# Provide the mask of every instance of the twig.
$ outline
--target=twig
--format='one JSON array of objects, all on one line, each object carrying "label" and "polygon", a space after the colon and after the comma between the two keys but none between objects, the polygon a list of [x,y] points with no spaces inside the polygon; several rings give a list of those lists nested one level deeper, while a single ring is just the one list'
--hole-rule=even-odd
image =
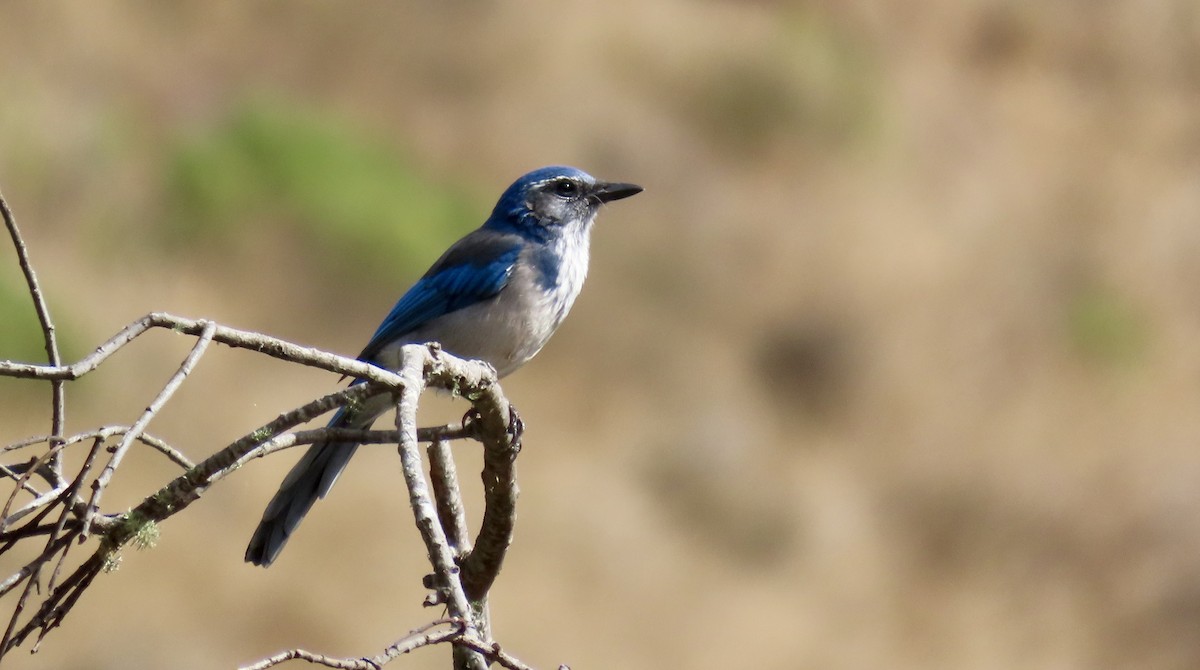
[{"label": "twig", "polygon": [[[449,642],[464,647],[509,670],[535,670],[530,666],[503,650],[498,643],[485,641],[467,632],[468,626],[462,619],[448,618],[429,623],[413,631],[387,648],[380,654],[371,658],[337,658],[301,649],[291,649],[243,667],[238,670],[265,670],[290,660],[300,660],[338,670],[378,670],[392,661],[419,648]],[[451,625],[448,629],[437,631],[432,630],[442,625]],[[561,665],[558,670],[569,670],[566,665]]]},{"label": "twig", "polygon": [[[422,647],[441,643],[460,638],[465,630],[465,622],[460,619],[442,619],[418,628],[385,649],[381,654],[371,658],[334,658],[300,649],[292,649],[243,667],[239,670],[263,670],[293,659],[304,660],[311,663],[341,670],[377,670],[396,658]],[[450,625],[446,630],[434,631],[433,629],[445,625]]]},{"label": "twig", "polygon": [[[49,450],[22,467],[23,471],[17,481],[13,491],[6,501],[0,513],[0,531],[5,530],[10,522],[17,520],[31,509],[45,503],[38,502],[47,499],[52,499],[59,493],[67,488],[67,482],[64,480],[56,484],[54,489],[44,494],[39,494],[27,484],[28,478],[35,472],[44,472],[47,465],[55,460],[63,447],[61,442],[55,441]],[[34,492],[36,498],[24,508],[16,513],[10,515],[10,509],[21,489]],[[12,469],[5,467],[5,474],[12,474]],[[57,478],[47,477],[52,483]]]},{"label": "twig", "polygon": [[108,463],[91,486],[93,490],[80,535],[84,540],[88,536],[93,515],[98,511],[98,504],[102,494],[128,450],[134,441],[157,414],[191,372],[212,340],[217,325],[212,322],[201,322],[205,324],[198,340],[178,370],[171,377],[140,417],[126,433],[114,451]]},{"label": "twig", "polygon": [[[64,447],[86,440],[102,436],[105,440],[118,435],[123,435],[130,430],[130,426],[112,425],[99,428],[67,437],[57,437],[49,435],[33,436],[23,439],[0,448],[0,454],[29,447],[37,444],[50,442],[56,439],[61,441]],[[189,469],[195,465],[179,451],[163,440],[143,431],[137,437],[138,441],[162,453],[170,460],[184,469]]]},{"label": "twig", "polygon": [[[509,670],[535,670],[509,653],[503,651],[499,643],[485,641],[469,635],[463,635],[456,643],[480,653],[496,663]],[[571,670],[566,666],[559,666],[559,670]]]},{"label": "twig", "polygon": [[[331,427],[284,433],[264,442],[254,450],[246,455],[242,462],[255,458],[260,458],[293,447],[325,441],[352,442],[360,444],[397,444],[399,433],[394,430],[373,430]],[[423,443],[438,440],[447,440],[460,439],[471,436],[471,432],[456,424],[448,424],[443,426],[423,427],[418,429],[418,441]]]},{"label": "twig", "polygon": [[[28,579],[14,610],[3,637],[0,641],[0,658],[11,648],[17,645],[42,621],[40,612],[20,631],[15,630],[17,623],[33,588],[38,582],[43,566],[50,561],[57,552],[62,552],[52,574],[51,583],[48,589],[52,594],[61,592],[55,585],[76,533],[72,533],[66,536],[62,536],[71,506],[64,503],[57,520],[46,541],[46,549],[29,574],[25,575]],[[63,495],[65,499],[75,497],[92,466],[104,440],[97,436],[79,472]],[[70,597],[70,590],[61,593],[73,603],[79,596]],[[43,609],[52,602],[49,597],[43,604]],[[89,584],[93,576],[86,579]]]},{"label": "twig", "polygon": [[[23,569],[18,574],[17,584],[22,579],[28,579],[18,599],[10,620],[0,641],[0,656],[7,652],[11,645],[20,644],[14,637],[17,623],[35,587],[39,581],[42,569],[55,554],[62,550],[62,554],[54,572],[56,578],[70,546],[70,537],[62,538],[61,533],[70,506],[64,504],[57,522],[46,541],[46,547],[41,557],[29,567],[33,568],[27,572]],[[56,452],[62,448],[61,443],[52,443],[51,452]],[[93,453],[99,449],[100,439],[93,448]],[[81,473],[75,482],[81,481],[83,474]],[[3,514],[7,515],[7,505]],[[70,489],[78,489],[75,485]],[[6,583],[12,580],[11,576]]]},{"label": "twig", "polygon": [[0,534],[1,536],[12,523],[19,520],[25,516],[55,501],[58,497],[67,487],[65,483],[61,489],[52,489],[38,496],[28,503],[10,514],[6,510],[2,519],[0,519]]},{"label": "twig", "polygon": [[11,575],[0,584],[0,596],[4,595],[26,578],[33,574],[38,566],[44,564],[49,557],[54,555],[62,547],[64,542],[70,542],[69,538],[61,538],[48,545],[38,557],[28,563],[19,570]]},{"label": "twig", "polygon": [[[434,439],[428,448],[430,484],[433,491],[438,519],[454,553],[456,562],[461,566],[461,560],[472,548],[455,465],[449,445],[441,439]],[[487,639],[491,639],[490,615],[485,595],[472,599],[468,596],[472,609],[472,617],[480,635]],[[453,648],[454,668],[467,668],[475,665],[475,655],[465,647],[457,646]],[[459,583],[464,583],[460,572]]]},{"label": "twig", "polygon": [[[70,497],[77,497],[85,480],[92,469],[104,443],[102,438],[96,437],[85,461],[70,488]],[[77,537],[82,541],[89,525],[94,525],[97,517],[86,504],[81,504],[81,511],[78,515],[80,522],[80,527],[78,531],[72,533],[72,536]],[[53,592],[57,583],[68,554],[72,545],[68,545],[63,551],[56,565],[49,582],[48,589]],[[51,540],[55,539],[64,531],[71,506],[64,505],[55,528],[51,535]]]},{"label": "twig", "polygon": [[[14,635],[10,644],[14,646],[21,644],[28,634],[34,630],[40,630],[37,640],[31,652],[36,652],[41,641],[51,630],[59,625],[97,575],[105,568],[105,560],[94,554],[70,576],[56,591],[64,591],[64,596],[59,599],[44,601],[38,612],[28,624]],[[6,652],[11,648],[6,645],[2,651]]]},{"label": "twig", "polygon": [[[114,353],[154,327],[167,329],[183,334],[198,336],[202,333],[206,323],[156,311],[136,320],[96,348],[93,353],[70,365],[44,365],[0,360],[0,376],[52,380],[75,380],[94,370]],[[330,353],[314,348],[302,346],[263,334],[216,325],[212,340],[230,347],[248,349],[282,360],[301,364],[360,379],[398,386],[397,375],[368,363]]]},{"label": "twig", "polygon": [[[24,275],[44,337],[45,348],[51,366],[61,366],[61,358],[57,342],[56,331],[34,270],[30,261],[28,251],[18,227],[15,218],[2,194],[0,194],[0,211],[13,243],[18,258],[18,262]],[[65,389],[63,381],[54,381],[52,385],[52,420],[51,435],[60,436],[64,433],[65,415]],[[60,460],[55,456],[50,467],[61,481],[62,476]],[[58,482],[54,482],[52,486],[57,487]]]},{"label": "twig", "polygon": [[22,490],[32,494],[36,497],[41,496],[42,492],[28,483],[29,474],[34,470],[33,462],[27,464],[8,466],[0,464],[0,474],[11,479],[15,482],[14,490],[6,506],[11,505],[12,499]]}]

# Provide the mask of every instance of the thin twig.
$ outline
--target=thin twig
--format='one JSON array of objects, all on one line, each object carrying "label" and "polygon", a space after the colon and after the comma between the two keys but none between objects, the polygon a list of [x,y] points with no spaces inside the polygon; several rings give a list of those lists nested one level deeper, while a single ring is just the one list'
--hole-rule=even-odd
[{"label": "thin twig", "polygon": [[[181,334],[200,336],[207,322],[188,319],[166,313],[154,312],[134,321],[95,349],[91,354],[70,365],[48,365],[0,361],[0,376],[53,380],[75,380],[94,370],[114,353],[152,328],[168,329]],[[293,343],[258,333],[217,325],[213,337],[214,341],[231,347],[251,350],[282,360],[301,364],[360,379],[394,385],[399,383],[395,374],[368,363]]]},{"label": "thin twig", "polygon": [[[0,546],[0,553],[6,552],[18,540],[30,537],[49,534],[54,530],[56,524],[40,524],[35,522],[26,524],[18,528],[0,533],[0,541],[5,542],[4,546]],[[53,506],[43,507],[41,511],[45,513],[53,510]],[[68,520],[68,526],[72,521]]]},{"label": "thin twig", "polygon": [[[18,599],[13,612],[0,643],[0,657],[13,645],[20,643],[15,637],[17,623],[34,588],[38,585],[42,569],[60,550],[62,554],[54,572],[56,577],[70,545],[70,541],[73,535],[63,538],[61,532],[70,506],[64,505],[54,529],[48,536],[43,554],[32,566],[31,571],[25,575],[28,579]],[[61,444],[52,444],[51,452],[56,452],[62,448]],[[98,450],[101,441],[97,440],[93,450]],[[50,590],[54,590],[51,585]]]},{"label": "thin twig", "polygon": [[[47,435],[33,436],[23,439],[0,448],[0,453],[4,453],[51,441],[56,439],[61,440],[63,448],[82,441],[98,437],[102,437],[106,440],[119,435],[123,435],[131,430],[131,426],[113,425],[99,428],[67,437],[58,437]],[[164,440],[143,431],[136,436],[138,441],[162,453],[170,460],[184,469],[189,469],[195,465],[178,450],[173,447]]]},{"label": "thin twig", "polygon": [[[442,619],[425,625],[413,631],[388,647],[380,654],[372,658],[335,658],[301,649],[288,650],[247,666],[243,666],[240,670],[264,670],[289,660],[304,660],[311,663],[341,670],[376,670],[399,657],[422,647],[438,644],[460,638],[465,630],[465,622],[459,619]],[[444,625],[451,626],[443,630],[433,630]]]},{"label": "thin twig", "polygon": [[13,635],[10,641],[0,648],[0,653],[7,653],[11,648],[21,644],[32,631],[41,629],[37,641],[31,652],[36,652],[37,646],[49,631],[58,626],[94,579],[104,568],[105,560],[94,554],[54,591],[63,593],[61,597],[44,601],[38,611],[30,621]]},{"label": "thin twig", "polygon": [[[395,444],[398,440],[398,432],[394,430],[372,430],[330,427],[284,433],[264,442],[245,457],[242,462],[255,458],[260,458],[292,447],[317,443],[325,441],[352,442],[359,444]],[[418,441],[423,443],[438,440],[451,440],[469,437],[473,434],[458,424],[449,424],[441,426],[423,427],[418,429]]]},{"label": "thin twig", "polygon": [[31,561],[0,583],[0,596],[7,594],[10,590],[34,573],[37,567],[43,564],[69,541],[69,538],[60,538],[55,542],[49,544],[38,557]]},{"label": "thin twig", "polygon": [[[14,498],[21,489],[37,497],[43,493],[27,482],[30,474],[33,470],[33,463],[8,466],[0,464],[0,474],[15,481],[15,489],[12,496]],[[11,505],[11,497],[9,502]]]},{"label": "thin twig", "polygon": [[[92,469],[104,443],[102,438],[96,437],[84,463],[71,486],[71,496],[77,496],[82,487],[84,481]],[[80,520],[80,529],[71,533],[73,537],[78,537],[81,541],[86,538],[84,534],[89,526],[95,523],[97,517],[87,505],[82,505],[83,510],[79,516]],[[48,589],[53,592],[57,583],[68,554],[72,545],[68,545],[64,550],[56,565],[49,582]],[[55,538],[64,531],[71,506],[64,505],[51,539]]]},{"label": "thin twig", "polygon": [[93,492],[88,503],[88,510],[80,536],[85,539],[88,535],[92,517],[98,510],[98,503],[105,489],[130,446],[171,397],[194,368],[212,340],[216,327],[215,322],[204,322],[202,333],[194,346],[179,368],[171,377],[140,417],[126,433],[114,451],[108,463],[92,485]]},{"label": "thin twig", "polygon": [[[61,358],[57,342],[56,331],[29,256],[25,243],[17,225],[15,218],[2,194],[0,194],[0,211],[13,243],[18,258],[18,262],[24,275],[44,337],[45,349],[51,366],[61,366]],[[52,421],[51,434],[56,437],[63,435],[65,422],[65,384],[61,381],[54,381],[52,385]],[[50,464],[51,469],[61,481],[61,461],[56,456]],[[54,482],[56,488],[59,482]]]},{"label": "thin twig", "polygon": [[[39,494],[28,485],[28,479],[34,472],[43,471],[47,465],[55,459],[62,448],[61,441],[46,452],[42,454],[23,467],[23,471],[17,481],[16,486],[0,511],[0,531],[5,529],[11,520],[19,519],[19,515],[10,519],[10,509],[21,489],[35,492],[35,503],[47,496],[52,497],[65,488],[67,483],[63,480],[62,484],[46,494]],[[4,468],[6,475],[11,473],[10,468]]]},{"label": "thin twig", "polygon": [[[0,556],[6,552],[22,537],[44,534],[44,533],[29,530],[39,525],[50,513],[57,508],[60,512],[69,491],[62,491],[53,504],[45,506],[33,514],[32,518],[23,526],[15,530],[0,532],[0,536],[4,543],[0,548]],[[56,527],[58,523],[47,526],[51,528]]]},{"label": "thin twig", "polygon": [[10,514],[6,510],[2,519],[0,519],[0,534],[3,534],[12,523],[18,521],[25,516],[36,511],[44,506],[57,500],[59,496],[67,487],[66,482],[61,489],[53,489],[42,494],[20,508]]}]

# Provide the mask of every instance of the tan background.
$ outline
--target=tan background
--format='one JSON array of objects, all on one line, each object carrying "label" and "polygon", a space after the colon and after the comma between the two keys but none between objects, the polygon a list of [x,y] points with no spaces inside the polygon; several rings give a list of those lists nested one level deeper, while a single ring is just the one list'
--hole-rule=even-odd
[{"label": "tan background", "polygon": [[[492,600],[498,639],[535,667],[614,668],[1194,668],[1200,666],[1200,8],[1192,1],[683,2],[587,3],[32,3],[0,9],[0,188],[18,213],[73,359],[151,309],[206,318],[353,355],[394,300],[450,240],[481,221],[498,192],[525,169],[556,162],[645,185],[646,193],[608,208],[595,231],[591,278],[570,319],[542,356],[504,384],[528,421],[518,535]],[[240,562],[245,542],[293,454],[253,463],[164,527],[156,550],[127,553],[120,571],[103,577],[38,655],[14,654],[11,668],[228,668],[295,645],[338,655],[370,655],[435,613],[420,610],[423,557],[403,504],[394,452],[377,447],[362,453],[269,572]],[[433,186],[367,220],[362,239],[302,223],[326,202],[321,184],[347,182],[348,167],[298,159],[316,186],[274,193],[255,171],[200,175],[258,194],[255,206],[204,214],[184,244],[162,232],[194,210],[177,195],[179,156],[220,136],[247,108],[296,114],[400,160]],[[333,376],[215,349],[152,431],[199,457],[282,411],[338,386]],[[132,421],[187,350],[188,340],[157,332],[69,391],[71,428]],[[45,389],[0,381],[0,440],[46,431]],[[0,285],[10,297],[0,358],[29,356],[32,321],[9,251],[0,253]],[[156,455],[137,453],[106,500],[117,508],[139,499],[171,472]],[[428,227],[424,192],[465,209],[455,226]],[[395,667],[447,668],[446,652],[426,649]],[[351,203],[391,202],[367,189]]]}]

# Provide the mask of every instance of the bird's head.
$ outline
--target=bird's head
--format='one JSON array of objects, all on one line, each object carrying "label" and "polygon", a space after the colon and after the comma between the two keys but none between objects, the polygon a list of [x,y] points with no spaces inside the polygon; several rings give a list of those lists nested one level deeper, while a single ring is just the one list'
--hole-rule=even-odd
[{"label": "bird's head", "polygon": [[548,235],[573,229],[586,230],[603,204],[637,194],[644,189],[636,184],[599,181],[587,173],[572,167],[552,166],[538,169],[524,175],[514,182],[501,197],[492,215],[492,221],[526,230],[539,229]]}]

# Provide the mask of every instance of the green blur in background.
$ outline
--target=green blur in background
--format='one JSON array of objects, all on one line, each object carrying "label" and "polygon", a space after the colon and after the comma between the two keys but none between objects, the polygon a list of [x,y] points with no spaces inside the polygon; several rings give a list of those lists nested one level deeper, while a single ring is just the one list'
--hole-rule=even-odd
[{"label": "green blur in background", "polygon": [[210,131],[182,142],[168,168],[167,198],[171,215],[167,243],[183,249],[201,240],[217,247],[237,246],[241,228],[263,219],[280,222],[281,234],[300,235],[313,250],[312,257],[331,265],[318,270],[325,273],[344,272],[363,282],[395,265],[410,266],[426,262],[477,224],[470,216],[484,205],[464,183],[441,183],[424,175],[418,164],[395,149],[349,131],[340,120],[300,111],[280,101],[247,103]]}]

